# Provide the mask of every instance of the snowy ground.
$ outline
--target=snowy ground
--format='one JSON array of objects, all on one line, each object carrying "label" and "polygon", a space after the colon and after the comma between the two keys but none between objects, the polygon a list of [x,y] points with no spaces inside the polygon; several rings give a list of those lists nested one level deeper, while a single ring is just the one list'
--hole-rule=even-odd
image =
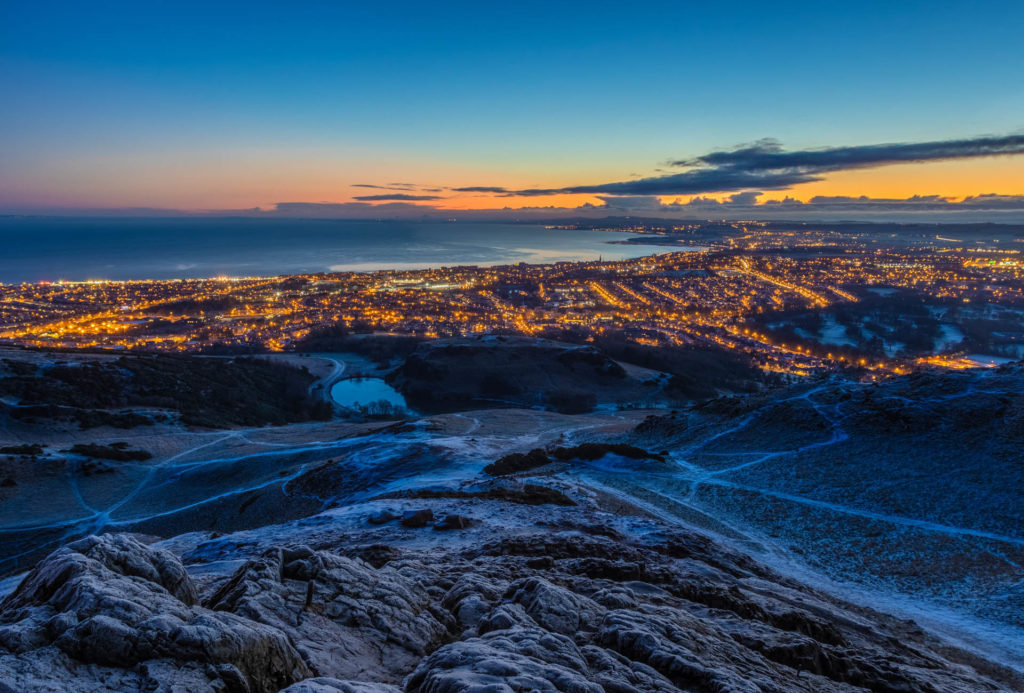
[{"label": "snowy ground", "polygon": [[[485,465],[508,452],[591,441],[625,441],[668,454],[665,462],[610,457],[544,469],[539,482],[600,496],[607,511],[601,521],[620,532],[644,532],[640,507],[649,517],[700,529],[789,573],[885,610],[901,612],[954,636],[983,653],[1024,667],[1013,651],[1024,652],[1024,533],[1021,464],[995,434],[973,419],[1019,391],[1019,375],[957,375],[884,387],[822,381],[725,416],[700,409],[686,414],[681,429],[651,434],[634,432],[636,425],[657,411],[600,412],[575,417],[533,410],[491,410],[430,417],[402,425],[328,423],[201,433],[169,428],[142,434],[133,442],[157,453],[152,461],[120,465],[108,473],[86,475],[74,464],[41,463],[48,473],[22,477],[0,505],[0,538],[5,572],[19,571],[56,546],[89,533],[115,530],[154,535],[188,561],[197,579],[220,579],[238,567],[240,553],[269,544],[306,543],[311,536],[342,538],[358,530],[365,537],[367,513],[388,507],[398,510],[437,506],[438,512],[488,513],[489,531],[505,534],[535,525],[541,513],[530,506],[378,498],[410,489],[473,488]],[[390,524],[373,536],[388,545],[414,541],[417,549],[460,541],[459,534],[432,532],[411,535]],[[545,508],[544,521],[571,523],[571,511]],[[614,499],[628,501],[629,510],[618,511]],[[110,440],[137,434],[118,431]],[[0,593],[16,584],[7,579]]]}]

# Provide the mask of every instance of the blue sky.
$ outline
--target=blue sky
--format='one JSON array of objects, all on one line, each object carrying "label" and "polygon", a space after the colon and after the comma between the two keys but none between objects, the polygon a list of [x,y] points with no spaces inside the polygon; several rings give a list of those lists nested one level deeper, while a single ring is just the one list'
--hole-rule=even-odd
[{"label": "blue sky", "polygon": [[[411,180],[422,185],[552,187],[652,175],[669,158],[691,157],[771,136],[792,149],[931,140],[1020,132],[1024,126],[1024,3],[732,3],[723,8],[688,3],[510,3],[504,8],[479,3],[167,2],[36,2],[0,2],[0,148],[0,205],[225,207],[273,204],[283,200],[347,201],[353,184]],[[965,164],[963,175],[1005,176],[1005,171],[979,173]],[[948,190],[921,189],[919,193],[959,194],[951,180]],[[1018,185],[988,192],[1023,193]]]}]

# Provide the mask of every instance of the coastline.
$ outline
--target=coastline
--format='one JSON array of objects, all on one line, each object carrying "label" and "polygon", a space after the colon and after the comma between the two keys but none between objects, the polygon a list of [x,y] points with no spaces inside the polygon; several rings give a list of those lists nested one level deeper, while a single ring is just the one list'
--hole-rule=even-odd
[{"label": "coastline", "polygon": [[439,223],[435,222],[206,218],[0,218],[0,241],[10,251],[0,258],[0,282],[6,285],[59,281],[110,281],[200,279],[223,277],[277,277],[347,271],[422,270],[458,266],[488,267],[505,265],[630,259],[658,252],[662,244],[618,243],[635,235],[628,231],[550,230],[539,224],[477,222]]}]

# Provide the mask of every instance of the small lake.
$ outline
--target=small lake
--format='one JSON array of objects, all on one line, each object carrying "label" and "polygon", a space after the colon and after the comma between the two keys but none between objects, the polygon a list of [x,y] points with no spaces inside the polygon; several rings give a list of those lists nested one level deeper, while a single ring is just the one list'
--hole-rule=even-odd
[{"label": "small lake", "polygon": [[338,381],[331,389],[331,398],[338,404],[344,407],[352,408],[359,405],[363,406],[383,400],[390,404],[408,409],[404,396],[380,378],[367,377],[365,378],[351,378]]}]

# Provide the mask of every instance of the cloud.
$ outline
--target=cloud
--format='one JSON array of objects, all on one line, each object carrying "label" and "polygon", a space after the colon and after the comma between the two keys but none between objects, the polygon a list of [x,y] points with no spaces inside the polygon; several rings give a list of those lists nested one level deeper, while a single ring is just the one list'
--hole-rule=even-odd
[{"label": "cloud", "polygon": [[434,195],[404,194],[406,193],[391,193],[389,194],[381,194],[358,196],[354,196],[354,200],[365,202],[378,201],[431,201],[444,199],[442,196]]},{"label": "cloud", "polygon": [[817,196],[805,202],[791,198],[759,202],[762,191],[747,191],[731,195],[725,200],[702,196],[665,203],[657,196],[600,195],[601,204],[586,203],[576,207],[548,206],[495,209],[442,209],[427,203],[399,201],[327,203],[303,202],[280,202],[272,209],[186,211],[167,209],[0,208],[0,213],[57,216],[245,216],[256,217],[347,219],[467,220],[546,223],[551,220],[626,216],[655,219],[699,221],[704,220],[766,220],[823,223],[845,221],[920,223],[993,223],[1024,224],[1024,195],[982,194],[956,201],[937,195],[917,195],[906,198],[879,198],[843,196]]},{"label": "cloud", "polygon": [[389,183],[385,185],[373,184],[352,184],[351,187],[364,188],[405,192],[417,190],[420,186],[410,183]]},{"label": "cloud", "polygon": [[842,196],[816,196],[805,202],[790,197],[760,202],[763,191],[746,191],[733,194],[724,200],[703,196],[663,203],[657,195],[599,195],[601,204],[586,203],[577,207],[544,206],[482,210],[464,209],[440,209],[434,206],[406,201],[331,203],[279,203],[274,210],[262,214],[288,217],[446,219],[450,218],[488,220],[543,220],[565,218],[598,218],[617,216],[695,220],[720,219],[733,220],[748,219],[827,222],[832,221],[981,222],[1024,223],[1024,195],[984,194],[956,201],[937,195],[917,195],[905,198],[881,198]]},{"label": "cloud", "polygon": [[[646,211],[661,211],[664,206],[660,199],[656,196],[599,196],[599,199],[604,203],[603,208],[610,212],[613,211],[621,211],[633,213],[638,213]],[[602,207],[594,207],[598,209],[602,209]]]},{"label": "cloud", "polygon": [[388,218],[422,218],[437,210],[429,205],[419,205],[407,202],[391,202],[380,204],[373,204],[365,202],[329,203],[297,202],[280,202],[275,204],[273,209],[262,213],[268,216],[291,218],[375,219]]},{"label": "cloud", "polygon": [[965,198],[959,205],[963,207],[968,208],[995,210],[1019,210],[1024,209],[1024,195],[1011,195],[985,194]]},{"label": "cloud", "polygon": [[828,148],[786,152],[777,141],[768,139],[735,150],[714,152],[694,159],[670,162],[674,166],[689,167],[702,166],[751,172],[771,172],[794,171],[811,174],[881,166],[895,164],[1019,154],[1024,153],[1024,134],[916,143],[895,143]]},{"label": "cloud", "polygon": [[972,196],[958,202],[938,195],[917,195],[906,198],[879,198],[843,196],[816,196],[805,202],[790,197],[758,203],[763,191],[748,191],[734,194],[724,200],[702,196],[665,203],[657,196],[598,196],[603,205],[584,205],[564,212],[568,215],[596,216],[625,215],[658,218],[699,220],[704,219],[814,221],[839,221],[843,220],[933,222],[997,222],[1018,224],[1024,222],[1024,195],[1007,195],[989,194]]},{"label": "cloud", "polygon": [[480,186],[458,189],[462,191],[489,192],[510,196],[542,196],[558,194],[584,194],[625,196],[650,195],[690,195],[757,190],[783,190],[793,186],[822,180],[825,174],[839,171],[877,167],[896,164],[1024,154],[1024,134],[915,143],[895,143],[790,151],[785,151],[778,142],[766,139],[728,151],[716,151],[696,158],[671,161],[672,166],[689,168],[682,172],[604,184],[514,190],[498,187]]},{"label": "cloud", "polygon": [[837,210],[880,211],[886,212],[935,210],[940,211],[1024,211],[1024,195],[1008,195],[986,194],[966,198],[958,202],[936,195],[917,195],[903,199],[836,196],[815,196],[805,203],[809,208]]},{"label": "cloud", "polygon": [[467,187],[451,188],[452,191],[457,192],[480,193],[507,193],[511,191],[503,187],[489,186],[471,186]]},{"label": "cloud", "polygon": [[668,175],[595,185],[582,185],[551,189],[528,189],[505,192],[510,196],[542,196],[558,194],[655,195],[665,196],[740,191],[753,189],[766,190],[785,189],[801,183],[812,182],[821,178],[798,172],[786,172],[770,173],[712,169],[708,168]]},{"label": "cloud", "polygon": [[917,195],[906,198],[881,198],[841,196],[816,196],[805,202],[789,197],[757,203],[760,192],[736,194],[724,201],[706,197],[696,197],[686,202],[676,201],[662,206],[659,211],[666,216],[732,219],[829,220],[926,221],[940,222],[945,221],[981,221],[1015,223],[1024,222],[1024,195],[1006,195],[988,194],[968,197],[961,201],[956,201],[937,195]]},{"label": "cloud", "polygon": [[757,198],[764,194],[762,192],[746,191],[747,192],[736,193],[730,196],[729,202],[733,204],[740,204],[751,205],[756,204]]}]

